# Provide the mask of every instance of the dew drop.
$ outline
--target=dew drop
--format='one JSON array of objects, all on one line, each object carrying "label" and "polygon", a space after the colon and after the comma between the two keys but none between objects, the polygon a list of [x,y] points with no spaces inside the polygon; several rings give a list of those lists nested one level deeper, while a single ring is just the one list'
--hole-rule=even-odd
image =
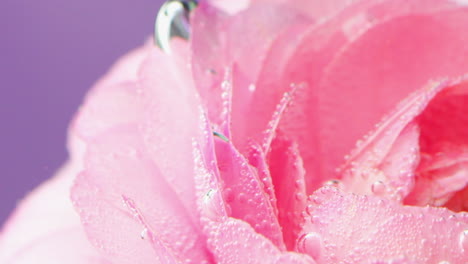
[{"label": "dew drop", "polygon": [[312,215],[313,214],[314,206],[310,204],[308,206],[307,204],[306,210],[307,214]]},{"label": "dew drop", "polygon": [[247,202],[247,198],[245,194],[243,193],[239,193],[238,195],[238,199],[240,203],[245,203]]},{"label": "dew drop", "polygon": [[250,84],[248,88],[250,92],[254,92],[256,89],[256,88],[255,84]]},{"label": "dew drop", "polygon": [[371,187],[372,192],[377,195],[381,195],[385,193],[386,189],[385,183],[381,181],[377,181],[373,183]]},{"label": "dew drop", "polygon": [[341,188],[342,186],[342,185],[341,181],[337,180],[330,180],[326,182],[322,185],[324,186],[328,186],[337,188]]},{"label": "dew drop", "polygon": [[304,195],[301,193],[299,192],[295,194],[295,198],[297,201],[301,201],[304,200]]},{"label": "dew drop", "polygon": [[148,229],[146,228],[142,230],[140,234],[141,239],[143,240],[147,238],[148,233]]},{"label": "dew drop", "polygon": [[321,237],[316,233],[308,233],[301,236],[298,241],[298,250],[303,253],[305,253],[311,256],[312,258],[317,259],[320,257],[322,245]]},{"label": "dew drop", "polygon": [[224,191],[224,197],[226,201],[226,202],[231,203],[234,199],[234,195],[235,197],[234,193],[231,188],[226,188]]},{"label": "dew drop", "polygon": [[468,255],[468,229],[467,229],[463,231],[462,231],[459,237],[459,245],[462,251],[465,255]]}]

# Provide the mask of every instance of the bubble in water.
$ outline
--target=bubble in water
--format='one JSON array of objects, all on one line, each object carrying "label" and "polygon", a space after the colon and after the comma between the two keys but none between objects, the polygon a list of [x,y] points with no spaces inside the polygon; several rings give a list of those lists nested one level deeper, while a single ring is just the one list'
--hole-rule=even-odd
[{"label": "bubble in water", "polygon": [[254,92],[256,89],[256,88],[255,84],[250,84],[248,88],[250,92]]},{"label": "bubble in water", "polygon": [[377,195],[381,195],[385,193],[386,189],[385,183],[381,181],[377,181],[373,183],[371,187],[372,192]]},{"label": "bubble in water", "polygon": [[342,182],[338,180],[330,180],[326,182],[322,185],[324,186],[328,186],[338,188],[342,188]]},{"label": "bubble in water", "polygon": [[295,198],[297,201],[301,201],[305,199],[303,194],[299,192],[295,194]]},{"label": "bubble in water", "polygon": [[307,214],[312,215],[313,214],[314,206],[310,204],[308,206],[307,204],[306,210]]},{"label": "bubble in water", "polygon": [[298,250],[303,253],[305,253],[311,256],[312,258],[317,259],[320,257],[321,252],[322,248],[322,244],[321,237],[316,233],[308,233],[301,236],[298,241]]},{"label": "bubble in water", "polygon": [[141,239],[143,239],[143,240],[147,238],[148,233],[148,229],[146,228],[142,230],[140,234]]},{"label": "bubble in water", "polygon": [[468,229],[467,229],[463,231],[462,231],[459,237],[459,245],[462,251],[465,255],[468,255]]}]

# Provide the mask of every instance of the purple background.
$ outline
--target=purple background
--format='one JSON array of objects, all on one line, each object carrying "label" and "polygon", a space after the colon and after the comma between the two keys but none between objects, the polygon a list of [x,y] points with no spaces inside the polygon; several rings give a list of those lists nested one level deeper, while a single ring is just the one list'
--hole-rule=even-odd
[{"label": "purple background", "polygon": [[74,1],[52,0],[0,0],[0,155],[0,225],[23,196],[54,173],[66,159],[67,155],[65,147],[67,126],[87,90],[109,67],[120,56],[142,43],[152,33],[155,16],[163,0],[90,0]]}]

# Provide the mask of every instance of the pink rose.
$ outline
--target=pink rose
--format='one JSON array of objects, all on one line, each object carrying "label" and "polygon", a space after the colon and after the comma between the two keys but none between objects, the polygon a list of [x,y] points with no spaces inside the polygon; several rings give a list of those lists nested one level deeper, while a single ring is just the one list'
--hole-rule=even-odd
[{"label": "pink rose", "polygon": [[215,0],[201,2],[191,18],[191,42],[173,39],[170,56],[150,43],[126,55],[91,90],[70,128],[69,139],[70,161],[56,176],[25,199],[3,229],[0,239],[0,263],[98,263],[129,264],[170,263],[361,263],[365,264],[444,263],[468,263],[468,77],[468,11],[461,1],[425,0],[371,0],[349,1],[264,0],[231,2]]}]

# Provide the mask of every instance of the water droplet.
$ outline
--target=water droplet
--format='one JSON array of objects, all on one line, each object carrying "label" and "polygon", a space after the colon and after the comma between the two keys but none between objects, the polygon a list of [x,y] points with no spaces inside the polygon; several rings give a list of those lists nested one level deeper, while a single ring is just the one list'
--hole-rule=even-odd
[{"label": "water droplet", "polygon": [[377,195],[381,195],[385,193],[386,191],[386,187],[384,182],[380,181],[377,181],[373,183],[371,187],[372,192]]},{"label": "water droplet", "polygon": [[342,188],[342,182],[338,180],[330,180],[326,182],[322,185],[324,186],[328,186],[338,188]]},{"label": "water droplet", "polygon": [[309,255],[313,258],[316,259],[320,257],[322,244],[321,237],[316,233],[308,233],[301,236],[298,241],[298,249],[300,252],[305,253]]},{"label": "water droplet", "polygon": [[240,203],[246,203],[247,199],[246,195],[243,193],[239,193],[238,195],[238,199]]},{"label": "water droplet", "polygon": [[250,84],[248,88],[250,92],[254,92],[256,89],[256,88],[255,84]]},{"label": "water droplet", "polygon": [[223,192],[225,199],[226,202],[231,203],[234,199],[234,193],[231,188],[227,188],[225,189],[224,190],[224,194]]},{"label": "water droplet", "polygon": [[312,215],[314,207],[313,205],[309,204],[308,206],[307,204],[306,210],[307,214]]},{"label": "water droplet", "polygon": [[148,233],[148,229],[146,228],[142,230],[140,234],[141,239],[143,239],[143,240],[147,238]]},{"label": "water droplet", "polygon": [[301,193],[299,192],[295,194],[295,199],[298,201],[302,201],[304,199],[304,195]]},{"label": "water droplet", "polygon": [[462,231],[459,237],[459,245],[462,251],[465,255],[468,255],[468,229],[467,229],[463,231]]}]

